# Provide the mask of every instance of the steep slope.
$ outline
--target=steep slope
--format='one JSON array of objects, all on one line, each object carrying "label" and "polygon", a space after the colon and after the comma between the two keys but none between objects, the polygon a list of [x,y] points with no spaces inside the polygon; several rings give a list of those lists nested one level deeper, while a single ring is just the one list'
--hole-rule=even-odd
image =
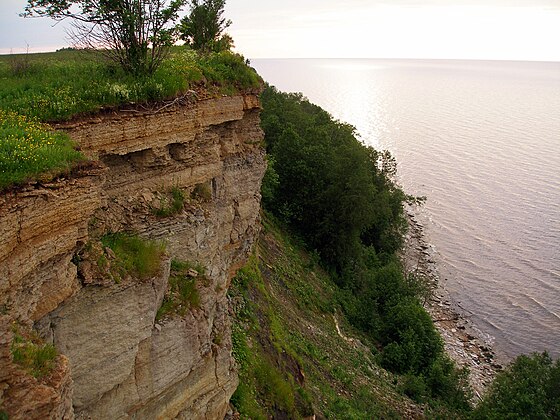
[{"label": "steep slope", "polygon": [[[53,343],[68,367],[58,384],[51,384],[58,368],[45,378],[29,378],[37,386],[50,385],[57,397],[35,402],[42,396],[13,399],[30,388],[10,374],[0,388],[0,406],[13,418],[73,417],[110,418],[220,418],[226,413],[229,398],[238,384],[231,353],[230,326],[227,310],[226,292],[232,275],[244,262],[259,230],[260,185],[265,166],[257,96],[249,94],[170,103],[147,109],[105,113],[57,126],[69,133],[87,156],[100,162],[100,166],[67,180],[60,180],[47,185],[37,184],[3,196],[0,205],[0,305],[2,309],[3,351],[13,343],[12,324],[24,329],[34,328],[47,343]],[[116,265],[114,252],[100,242],[110,232],[131,231],[142,238],[165,242],[167,251],[157,274],[144,279],[125,273],[118,276],[109,275],[111,264]],[[188,310],[155,319],[164,297],[170,295],[169,270],[170,259],[197,262],[206,273],[193,281],[200,301]],[[22,370],[8,357],[2,357],[2,372]],[[34,410],[50,401],[54,401],[46,410]],[[172,211],[168,211],[175,196],[180,198]],[[60,415],[60,406],[72,407]],[[56,393],[63,382],[65,389]]]},{"label": "steep slope", "polygon": [[242,418],[265,419],[271,416],[275,418],[306,418],[314,415],[318,418],[360,419],[365,418],[422,418],[426,408],[415,404],[399,391],[399,378],[377,366],[374,351],[349,325],[342,314],[336,310],[336,295],[340,292],[329,276],[317,264],[317,260],[303,250],[301,244],[270,218],[265,218],[263,231],[260,236],[254,255],[237,276],[229,293],[236,317],[233,329],[234,353],[240,365],[240,385],[232,400]]}]

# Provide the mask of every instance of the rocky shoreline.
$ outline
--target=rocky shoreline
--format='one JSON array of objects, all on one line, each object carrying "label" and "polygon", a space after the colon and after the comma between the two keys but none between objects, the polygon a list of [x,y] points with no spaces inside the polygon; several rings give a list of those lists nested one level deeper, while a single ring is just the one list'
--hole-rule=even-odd
[{"label": "rocky shoreline", "polygon": [[419,222],[414,207],[406,207],[406,214],[409,224],[409,229],[405,237],[405,243],[402,253],[402,257],[406,272],[420,276],[426,281],[429,291],[424,303],[425,308],[430,314],[436,327],[443,338],[446,352],[456,362],[459,367],[469,367],[469,381],[473,389],[475,402],[481,399],[487,386],[491,383],[497,372],[503,369],[490,343],[484,339],[481,332],[454,306],[448,292],[441,281],[433,255],[434,251],[425,240],[423,225]]}]

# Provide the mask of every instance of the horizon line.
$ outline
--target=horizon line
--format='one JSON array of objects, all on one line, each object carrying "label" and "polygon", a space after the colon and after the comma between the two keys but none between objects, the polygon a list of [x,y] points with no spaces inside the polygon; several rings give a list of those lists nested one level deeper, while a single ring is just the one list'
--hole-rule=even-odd
[{"label": "horizon line", "polygon": [[482,61],[497,62],[495,61],[504,62],[523,62],[546,63],[560,64],[560,58],[556,59],[526,59],[518,58],[514,59],[496,58],[441,58],[405,57],[246,57],[250,60],[400,60],[431,61]]}]

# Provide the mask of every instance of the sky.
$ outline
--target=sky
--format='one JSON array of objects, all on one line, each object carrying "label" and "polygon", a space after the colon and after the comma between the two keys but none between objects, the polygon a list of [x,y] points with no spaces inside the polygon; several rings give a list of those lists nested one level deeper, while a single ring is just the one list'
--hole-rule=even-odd
[{"label": "sky", "polygon": [[[560,0],[284,0],[280,1],[262,0],[226,0],[225,16],[234,22],[228,30],[235,42],[236,50],[248,58],[375,58],[474,59],[560,61]],[[0,0],[0,53],[48,51],[71,45],[65,33],[66,22],[53,26],[54,22],[44,18],[25,19],[18,16],[26,4],[26,0]]]}]

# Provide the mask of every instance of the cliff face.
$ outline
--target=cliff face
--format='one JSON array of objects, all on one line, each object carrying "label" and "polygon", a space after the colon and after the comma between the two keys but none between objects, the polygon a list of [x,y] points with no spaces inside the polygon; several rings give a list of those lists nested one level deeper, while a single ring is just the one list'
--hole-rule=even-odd
[{"label": "cliff face", "polygon": [[[75,416],[95,418],[219,418],[225,415],[229,398],[238,384],[231,356],[231,338],[226,293],[232,275],[245,260],[258,232],[261,181],[265,168],[258,100],[253,94],[204,100],[186,105],[175,105],[155,111],[113,113],[61,126],[78,143],[85,154],[102,162],[102,169],[88,170],[77,178],[5,196],[0,203],[0,297],[6,316],[24,325],[31,325],[68,360],[71,380],[66,379],[65,404],[71,398]],[[163,261],[159,275],[143,281],[127,278],[119,283],[89,275],[88,261],[77,262],[92,237],[103,233],[132,230],[142,237],[166,241],[168,258]],[[195,282],[201,302],[183,316],[171,315],[156,323],[156,315],[168,288],[170,258],[198,262],[206,268],[205,278]],[[172,188],[192,197],[176,215],[156,216],[154,210],[167,204]],[[22,411],[8,405],[4,397],[4,406],[17,417]],[[54,404],[52,414],[59,413]]]}]

